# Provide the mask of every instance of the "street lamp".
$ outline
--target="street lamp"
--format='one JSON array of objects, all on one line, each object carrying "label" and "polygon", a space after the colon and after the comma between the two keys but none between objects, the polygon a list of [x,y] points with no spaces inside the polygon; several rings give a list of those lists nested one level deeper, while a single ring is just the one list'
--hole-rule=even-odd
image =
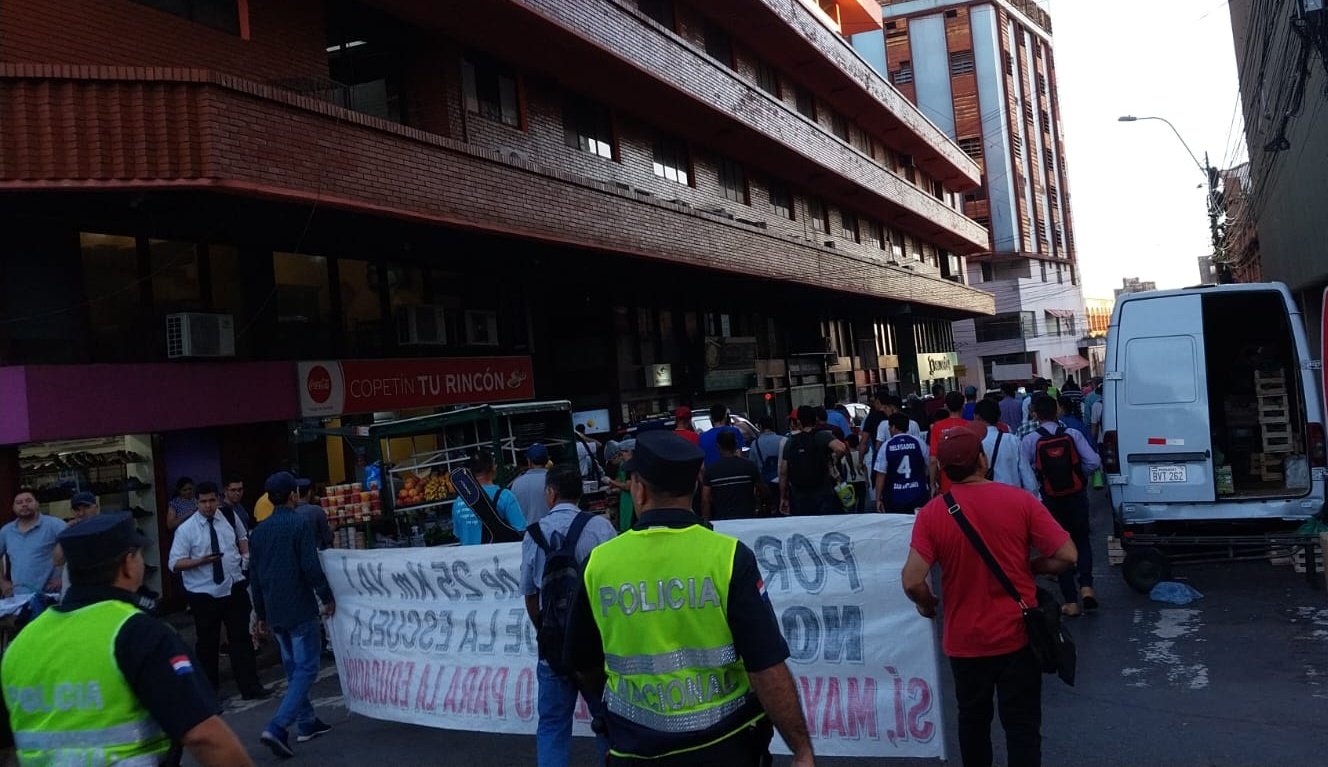
[{"label": "street lamp", "polygon": [[1207,153],[1202,164],[1174,125],[1164,117],[1156,116],[1144,116],[1124,115],[1117,118],[1119,122],[1131,123],[1144,120],[1154,120],[1163,122],[1170,128],[1202,173],[1208,186],[1207,206],[1210,223],[1210,232],[1215,263],[1220,263],[1222,250],[1218,224],[1219,213],[1217,185],[1218,175],[1215,168],[1210,165]]}]

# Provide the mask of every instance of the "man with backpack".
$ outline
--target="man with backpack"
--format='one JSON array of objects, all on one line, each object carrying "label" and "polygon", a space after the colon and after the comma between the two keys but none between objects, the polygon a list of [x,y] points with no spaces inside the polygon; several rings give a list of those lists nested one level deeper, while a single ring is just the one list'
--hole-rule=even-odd
[{"label": "man with backpack", "polygon": [[[572,611],[582,587],[583,568],[592,548],[616,536],[612,524],[602,516],[579,510],[583,484],[579,470],[562,464],[545,475],[545,498],[550,507],[549,512],[528,528],[522,544],[521,580],[527,612],[536,630],[539,655],[537,668],[539,717],[536,735],[537,767],[566,767],[571,760],[572,728],[578,693],[574,672],[565,665],[565,640]],[[598,720],[603,716],[603,704],[595,695],[586,695],[586,700],[593,717]],[[597,733],[600,756],[599,763],[603,763],[607,750],[607,742],[602,733]]]},{"label": "man with backpack", "polygon": [[1096,611],[1098,604],[1093,586],[1091,539],[1089,521],[1088,478],[1100,467],[1100,458],[1087,438],[1079,431],[1070,429],[1057,421],[1058,407],[1056,400],[1045,394],[1034,396],[1031,412],[1039,423],[1036,430],[1023,438],[1022,451],[1025,458],[1034,468],[1044,504],[1059,524],[1069,532],[1079,552],[1077,567],[1060,575],[1060,584],[1064,603],[1062,613],[1071,617],[1081,615],[1080,601],[1084,611]]},{"label": "man with backpack", "polygon": [[754,440],[747,456],[756,466],[767,489],[767,506],[761,510],[760,516],[771,516],[779,499],[779,463],[785,437],[776,432],[774,418],[769,415],[763,415],[757,421],[762,433]]},{"label": "man with backpack", "polygon": [[786,515],[821,515],[841,513],[842,507],[834,492],[835,478],[832,472],[832,455],[835,460],[847,454],[847,447],[830,430],[817,428],[817,408],[803,404],[797,411],[798,430],[785,441],[780,462],[780,513]]}]

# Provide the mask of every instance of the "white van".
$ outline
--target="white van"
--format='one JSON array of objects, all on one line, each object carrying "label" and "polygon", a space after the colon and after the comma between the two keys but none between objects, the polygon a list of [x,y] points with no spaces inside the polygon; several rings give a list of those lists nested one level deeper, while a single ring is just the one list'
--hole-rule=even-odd
[{"label": "white van", "polygon": [[1107,340],[1102,456],[1118,530],[1154,523],[1301,520],[1318,513],[1324,506],[1325,437],[1323,407],[1319,392],[1319,363],[1312,360],[1302,319],[1286,286],[1279,282],[1214,286],[1126,295],[1117,300]]}]

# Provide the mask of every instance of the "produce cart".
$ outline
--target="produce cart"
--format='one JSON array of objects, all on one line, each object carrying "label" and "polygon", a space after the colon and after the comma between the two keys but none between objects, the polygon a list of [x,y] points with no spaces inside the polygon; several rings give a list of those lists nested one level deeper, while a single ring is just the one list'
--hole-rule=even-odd
[{"label": "produce cart", "polygon": [[[367,548],[379,545],[418,546],[452,543],[451,508],[457,496],[447,475],[450,470],[463,467],[480,448],[493,452],[497,466],[497,482],[506,488],[519,473],[524,450],[536,441],[546,446],[554,463],[576,464],[577,460],[570,401],[532,402],[528,403],[472,406],[438,414],[352,427],[309,430],[318,434],[341,437],[363,454],[367,471],[357,487],[344,494],[340,485],[329,489],[329,520],[338,528],[337,547]],[[353,501],[368,493],[377,500],[378,516],[356,504],[342,505],[336,499],[347,498]],[[593,508],[605,504],[603,491],[588,495],[583,505]]]}]

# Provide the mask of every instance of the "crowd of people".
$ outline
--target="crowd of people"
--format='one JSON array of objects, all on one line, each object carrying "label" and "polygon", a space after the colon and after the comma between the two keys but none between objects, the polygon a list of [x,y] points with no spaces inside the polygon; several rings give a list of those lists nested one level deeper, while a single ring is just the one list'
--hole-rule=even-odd
[{"label": "crowd of people", "polygon": [[[1037,765],[1040,760],[1041,672],[1025,634],[1021,605],[1036,604],[1035,575],[1058,577],[1066,617],[1095,610],[1087,496],[1100,463],[1095,445],[1101,422],[1100,381],[1081,389],[1070,379],[1057,391],[1042,379],[1022,398],[1011,386],[980,399],[973,387],[906,402],[883,388],[869,393],[870,413],[857,424],[837,401],[798,407],[782,434],[768,416],[746,435],[722,404],[710,409],[711,429],[694,430],[689,408],[678,408],[673,424],[600,445],[578,431],[575,463],[553,464],[543,443],[526,447],[523,471],[507,488],[497,485],[495,459],[481,450],[469,467],[482,492],[471,498],[522,534],[521,586],[539,647],[537,761],[541,767],[569,765],[577,694],[586,697],[605,764],[764,765],[777,728],[801,767],[815,760],[787,659],[789,654],[750,548],[709,528],[711,520],[881,512],[917,516],[901,584],[924,618],[944,608],[943,648],[953,668],[963,764],[991,765],[990,725],[997,701],[1012,764]],[[166,525],[174,534],[166,565],[180,577],[198,636],[193,651],[151,614],[151,596],[143,588],[145,538],[128,512],[100,514],[95,495],[78,493],[68,524],[43,515],[29,490],[14,497],[15,520],[0,529],[0,554],[8,560],[3,596],[64,592],[60,602],[38,613],[15,639],[0,665],[4,723],[21,758],[83,763],[89,737],[64,737],[70,729],[108,733],[94,748],[127,763],[178,762],[184,748],[204,765],[246,765],[250,759],[219,715],[220,656],[225,653],[241,697],[260,700],[273,694],[259,682],[254,651],[263,637],[274,637],[288,682],[285,696],[259,739],[280,757],[294,756],[293,745],[329,732],[308,699],[322,657],[320,618],[336,610],[317,552],[331,543],[326,514],[310,499],[310,482],[280,471],[268,478],[260,514],[243,507],[244,483],[179,480]],[[104,704],[70,719],[44,703],[52,693],[51,666],[35,659],[54,647],[76,661],[60,672],[62,684],[97,684]],[[478,515],[460,499],[452,511],[460,544],[481,543]],[[684,677],[707,691],[660,706],[649,702]],[[587,488],[607,488],[616,498],[604,514],[581,510]],[[1004,571],[1020,596],[1004,600],[992,569]],[[945,600],[937,600],[928,577],[939,565]],[[637,589],[658,597],[646,620]]]}]

